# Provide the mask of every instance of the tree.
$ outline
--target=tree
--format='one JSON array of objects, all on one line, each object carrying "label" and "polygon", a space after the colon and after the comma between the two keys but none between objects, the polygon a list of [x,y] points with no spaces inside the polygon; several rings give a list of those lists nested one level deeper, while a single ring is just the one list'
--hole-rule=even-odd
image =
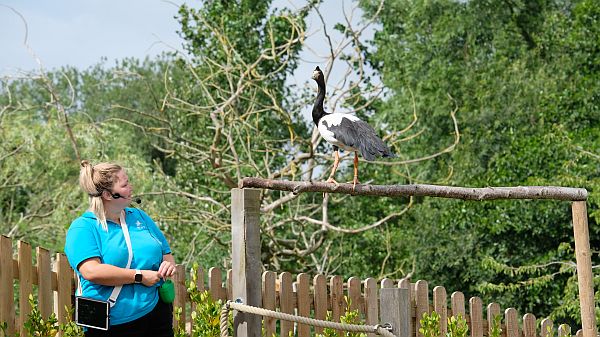
[{"label": "tree", "polygon": [[[237,180],[247,176],[296,180],[323,179],[332,159],[322,154],[328,150],[311,123],[302,117],[301,109],[312,104],[315,91],[289,86],[287,82],[299,61],[298,56],[305,39],[305,18],[312,12],[326,25],[318,5],[311,2],[296,12],[270,9],[270,2],[256,1],[207,1],[198,10],[183,5],[180,10],[181,34],[185,40],[188,57],[183,56],[174,68],[185,69],[189,78],[183,84],[170,82],[170,74],[166,74],[166,93],[158,116],[148,116],[157,123],[150,128],[146,122],[140,122],[138,126],[154,138],[154,145],[172,164],[175,173],[166,180],[166,189],[152,192],[163,197],[162,202],[169,211],[160,219],[169,224],[168,231],[188,238],[179,248],[185,252],[184,261],[199,259],[206,265],[214,265],[223,261],[229,246],[229,189],[237,187]],[[328,273],[338,272],[368,274],[374,271],[382,274],[399,273],[386,266],[391,251],[384,243],[390,236],[383,227],[399,218],[412,203],[408,199],[398,203],[384,202],[375,206],[370,201],[315,195],[294,195],[265,191],[262,197],[263,241],[264,262],[267,268]],[[335,45],[326,29],[322,29],[330,51],[325,69],[328,75],[336,61],[347,66],[346,74],[356,76],[354,80],[344,82],[330,90],[335,96],[329,99],[330,111],[341,109],[349,110],[365,118],[372,118],[382,88],[374,84],[364,67],[366,50],[359,36],[372,21],[366,21],[355,27],[349,18],[345,25],[337,25],[342,41]],[[401,161],[388,166],[374,165],[362,171],[382,183],[403,180],[405,175],[400,169],[405,163]],[[364,269],[343,258],[365,244],[365,239],[377,248],[369,258],[377,260]],[[411,128],[404,125],[396,132],[385,135],[389,143],[397,145]],[[383,120],[373,118],[374,124],[384,124]],[[454,139],[446,147],[446,152],[451,150]],[[445,114],[452,121],[450,108]],[[411,111],[409,121],[418,113]]]},{"label": "tree", "polygon": [[[598,49],[590,46],[596,38],[597,8],[588,1],[516,1],[398,1],[387,3],[380,20],[382,30],[375,37],[376,52],[369,59],[382,74],[384,84],[393,93],[383,108],[392,116],[399,106],[407,106],[414,98],[418,109],[429,117],[421,121],[430,136],[406,145],[405,152],[417,153],[447,138],[452,128],[442,117],[449,94],[458,106],[458,123],[461,127],[461,142],[452,154],[412,167],[415,174],[426,179],[439,179],[447,174],[438,167],[445,163],[453,168],[450,183],[463,186],[559,185],[585,187],[590,191],[590,231],[595,234],[598,210],[596,191],[598,186],[597,143],[598,130],[597,87],[590,79],[597,74]],[[557,320],[575,322],[580,318],[569,300],[569,310],[560,305],[566,298],[573,299],[573,274],[572,233],[569,205],[545,202],[502,202],[470,204],[444,200],[427,199],[419,202],[411,213],[414,224],[401,233],[403,248],[413,253],[417,276],[453,289],[467,290],[468,294],[483,292],[486,298],[541,315],[550,315]],[[369,13],[376,8],[372,1],[360,2]],[[596,235],[591,234],[592,247],[597,246]]]}]

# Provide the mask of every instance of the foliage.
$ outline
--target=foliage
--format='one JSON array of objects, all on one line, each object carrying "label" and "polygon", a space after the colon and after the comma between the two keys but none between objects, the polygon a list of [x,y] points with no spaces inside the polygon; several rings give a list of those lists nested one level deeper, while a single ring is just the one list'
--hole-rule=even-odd
[{"label": "foliage", "polygon": [[[361,321],[360,314],[357,308],[355,311],[350,309],[351,304],[348,298],[345,296],[346,302],[346,309],[344,314],[340,316],[340,322],[345,324],[360,325],[365,323]],[[339,336],[338,332],[334,329],[328,328],[324,328],[322,334],[317,334],[317,337],[334,337]],[[367,333],[346,331],[342,333],[344,337],[366,337]],[[328,310],[326,317],[327,322],[332,320],[332,312]]]},{"label": "foliage", "polygon": [[[435,337],[440,336],[440,317],[438,313],[432,310],[431,314],[425,312],[420,320],[420,325],[419,332],[426,337]],[[468,325],[466,320],[460,313],[456,316],[447,317],[447,330],[445,337],[468,337]],[[490,335],[493,336],[498,337],[501,330],[494,330],[496,335]],[[498,324],[498,329],[500,325],[499,321],[494,320],[494,324]]]},{"label": "foliage", "polygon": [[[187,289],[192,305],[193,309],[191,313],[192,321],[191,337],[214,336],[220,336],[220,319],[223,302],[219,300],[214,301],[208,291],[200,291],[197,286],[198,279],[197,276],[198,264],[194,264],[190,272],[191,279]],[[177,324],[175,331],[175,336],[187,336],[184,329]],[[176,322],[180,322],[181,316],[181,308],[175,308],[174,313]],[[232,314],[230,311],[228,325],[230,337],[233,333]]]},{"label": "foliage", "polygon": [[[328,20],[315,0],[296,11],[273,9],[270,1],[208,1],[195,8],[183,4],[178,16],[187,54],[164,55],[154,60],[123,60],[112,66],[100,65],[86,70],[68,68],[36,73],[21,79],[0,79],[0,233],[60,252],[69,223],[88,206],[77,185],[80,158],[124,162],[147,211],[165,232],[179,262],[228,267],[230,232],[230,190],[244,176],[308,181],[324,179],[331,165],[330,147],[321,141],[301,112],[312,103],[313,85],[295,86],[288,82],[300,61],[309,14]],[[334,30],[353,51],[342,53],[326,34],[322,40],[332,53],[322,66],[328,76],[336,73],[334,64],[348,65],[342,84],[328,82],[328,111],[353,112],[371,123],[400,156],[397,161],[360,165],[362,181],[381,184],[430,183],[462,186],[549,185],[584,187],[590,192],[588,207],[591,245],[595,252],[600,242],[600,164],[599,62],[600,9],[593,0],[485,1],[361,0],[367,18],[360,27],[337,23]],[[576,326],[580,318],[569,204],[550,201],[468,202],[427,198],[377,199],[311,194],[296,195],[266,191],[261,196],[262,263],[269,269],[360,276],[398,277],[407,275],[497,302]],[[359,34],[374,21],[378,25],[371,45]],[[339,182],[352,176],[347,155],[341,165]],[[591,258],[599,264],[597,252]]]},{"label": "foliage", "polygon": [[[598,159],[599,116],[598,112],[599,84],[591,79],[598,76],[598,49],[589,45],[598,35],[598,7],[591,1],[519,1],[508,4],[504,1],[406,1],[387,2],[379,20],[382,29],[376,33],[370,62],[381,74],[390,94],[378,113],[385,115],[387,120],[400,120],[406,115],[397,113],[399,107],[415,104],[429,118],[418,120],[419,126],[432,131],[428,136],[404,143],[403,153],[420,153],[451,136],[452,127],[444,116],[449,104],[456,103],[458,123],[461,128],[461,143],[449,155],[413,165],[410,172],[424,180],[447,178],[450,185],[480,187],[495,186],[540,185],[583,187],[589,191],[590,236],[592,248],[598,246],[598,190],[600,186]],[[580,317],[576,307],[569,306],[577,296],[572,285],[575,273],[570,208],[568,204],[551,201],[503,201],[473,203],[436,199],[417,200],[406,226],[394,233],[400,249],[410,252],[408,259],[415,260],[415,276],[472,295],[483,294],[484,301],[496,301],[505,306],[516,306],[521,312],[531,312],[576,325]],[[375,12],[376,1],[360,1],[367,12]],[[439,168],[452,167],[451,174]],[[592,261],[599,263],[596,252]]]},{"label": "foliage", "polygon": [[[492,324],[490,328],[489,337],[501,337],[502,331],[501,324],[502,316],[499,314],[495,314],[492,319]],[[546,335],[550,337],[552,336]]]},{"label": "foliage", "polygon": [[[0,120],[0,177],[0,232],[15,239],[23,239],[36,246],[41,246],[54,251],[62,251],[66,231],[71,221],[87,209],[87,198],[81,192],[78,185],[79,164],[77,155],[97,162],[110,160],[122,163],[128,170],[138,188],[143,189],[153,185],[152,173],[149,169],[150,165],[136,146],[142,146],[136,135],[124,125],[100,127],[107,115],[104,111],[109,104],[119,105],[118,94],[126,95],[119,100],[133,102],[134,98],[127,92],[118,93],[118,86],[110,82],[112,75],[98,67],[85,71],[69,68],[42,75],[47,81],[35,78],[7,81],[3,81],[0,87],[0,108],[2,112]],[[122,63],[131,70],[135,66],[125,61]],[[67,123],[64,115],[59,114],[62,109],[69,118]],[[69,133],[73,135],[76,142],[72,143]],[[149,68],[153,65],[149,63],[145,66]]]},{"label": "foliage", "polygon": [[[62,324],[59,324],[55,314],[53,313],[46,319],[43,317],[37,305],[37,302],[30,293],[28,301],[32,311],[27,315],[27,320],[23,323],[28,337],[51,337],[56,336],[59,332],[62,332],[62,336],[69,337],[77,337],[84,336],[83,329],[75,324],[72,320],[73,309],[69,310],[65,307],[67,313],[66,316],[66,323]],[[6,325],[4,325],[2,329],[4,335],[6,336]]]},{"label": "foliage", "polygon": [[446,337],[467,337],[469,328],[467,322],[465,318],[464,319],[461,313],[456,316],[452,316],[448,318],[448,321]]},{"label": "foliage", "polygon": [[431,314],[425,312],[420,320],[420,325],[419,332],[425,337],[436,337],[440,336],[440,316],[434,311],[432,311]]}]

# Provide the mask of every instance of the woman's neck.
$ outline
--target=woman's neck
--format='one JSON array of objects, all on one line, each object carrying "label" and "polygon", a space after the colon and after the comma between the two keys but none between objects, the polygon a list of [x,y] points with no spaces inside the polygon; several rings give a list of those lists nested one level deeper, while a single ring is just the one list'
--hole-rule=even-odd
[{"label": "woman's neck", "polygon": [[105,212],[106,219],[110,220],[118,224],[120,224],[120,222],[121,210],[117,211],[113,211],[107,210]]}]

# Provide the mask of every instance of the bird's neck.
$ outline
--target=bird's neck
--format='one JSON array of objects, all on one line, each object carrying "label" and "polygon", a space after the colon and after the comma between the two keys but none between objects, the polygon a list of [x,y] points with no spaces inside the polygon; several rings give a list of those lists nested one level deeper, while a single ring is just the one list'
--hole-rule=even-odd
[{"label": "bird's neck", "polygon": [[323,105],[326,91],[325,87],[325,83],[321,80],[317,81],[318,89],[317,97],[313,106],[312,115],[313,121],[317,126],[319,121],[326,113],[325,113]]}]

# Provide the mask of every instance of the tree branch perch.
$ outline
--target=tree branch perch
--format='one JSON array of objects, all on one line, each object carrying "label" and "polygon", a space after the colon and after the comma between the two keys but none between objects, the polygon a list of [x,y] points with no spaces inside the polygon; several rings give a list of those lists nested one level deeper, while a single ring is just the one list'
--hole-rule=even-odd
[{"label": "tree branch perch", "polygon": [[341,183],[337,185],[332,183],[311,181],[299,181],[271,180],[253,177],[242,178],[238,183],[238,188],[259,188],[292,192],[296,194],[304,192],[338,193],[356,195],[393,197],[426,196],[480,201],[485,200],[512,199],[549,199],[571,201],[586,201],[589,193],[583,188],[560,187],[554,186],[532,186],[475,188],[420,184],[402,185],[372,185],[358,184],[353,192],[353,184]]}]

